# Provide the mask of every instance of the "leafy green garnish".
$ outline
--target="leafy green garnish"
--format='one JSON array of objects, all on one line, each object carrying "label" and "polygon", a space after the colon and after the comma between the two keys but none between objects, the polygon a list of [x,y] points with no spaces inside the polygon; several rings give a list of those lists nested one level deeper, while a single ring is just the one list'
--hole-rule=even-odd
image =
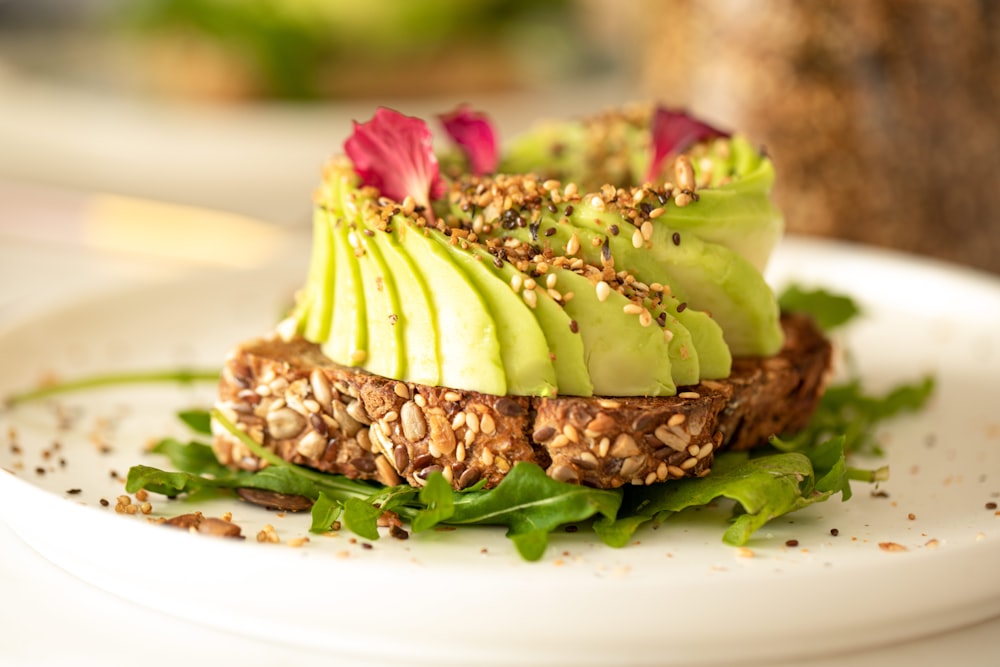
[{"label": "leafy green garnish", "polygon": [[219,382],[219,369],[206,370],[202,369],[177,369],[164,371],[134,371],[96,375],[45,385],[29,390],[9,395],[2,401],[5,405],[10,406],[51,397],[67,393],[113,386],[156,383],[187,384],[204,381]]},{"label": "leafy green garnish", "polygon": [[935,379],[928,376],[917,382],[900,384],[881,396],[866,393],[858,379],[829,387],[821,398],[817,409],[807,427],[796,434],[771,443],[783,451],[799,451],[814,447],[820,442],[835,435],[844,437],[844,450],[847,455],[857,453],[881,455],[882,451],[875,440],[875,428],[879,423],[902,414],[920,410],[930,398],[935,388]]},{"label": "leafy green garnish", "polygon": [[824,289],[815,289],[809,290],[797,285],[790,285],[779,295],[778,300],[781,310],[785,312],[796,312],[810,315],[823,331],[830,331],[845,324],[860,314],[860,309],[851,298],[841,295],[834,294]]}]

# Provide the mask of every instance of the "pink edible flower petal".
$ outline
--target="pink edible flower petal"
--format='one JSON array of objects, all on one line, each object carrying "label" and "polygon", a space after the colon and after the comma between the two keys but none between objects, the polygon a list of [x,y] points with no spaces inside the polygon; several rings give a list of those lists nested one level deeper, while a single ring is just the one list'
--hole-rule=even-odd
[{"label": "pink edible flower petal", "polygon": [[495,131],[489,119],[484,113],[472,111],[467,105],[462,105],[450,113],[438,116],[450,138],[464,151],[470,165],[473,175],[481,175],[494,173],[499,161]]},{"label": "pink edible flower petal", "polygon": [[653,146],[653,156],[646,175],[646,181],[653,181],[659,173],[662,165],[665,160],[682,152],[697,142],[714,137],[729,137],[729,133],[717,129],[683,111],[672,110],[659,106],[655,110],[651,125],[651,131]]},{"label": "pink edible flower petal", "polygon": [[423,206],[430,216],[430,201],[442,197],[446,191],[446,186],[440,175],[440,168],[432,147],[432,133],[423,120],[405,115],[391,109],[380,107],[375,112],[372,119],[366,123],[354,123],[354,132],[344,143],[344,150],[353,163],[354,169],[364,184],[377,188],[382,195],[402,203],[410,195],[418,206]]}]

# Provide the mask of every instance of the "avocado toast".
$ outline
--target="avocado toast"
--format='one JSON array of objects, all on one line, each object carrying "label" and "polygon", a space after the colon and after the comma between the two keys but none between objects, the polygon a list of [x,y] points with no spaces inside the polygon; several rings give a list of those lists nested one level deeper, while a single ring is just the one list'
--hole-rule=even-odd
[{"label": "avocado toast", "polygon": [[[291,316],[271,335],[241,344],[228,356],[219,389],[218,409],[255,441],[293,463],[354,478],[421,485],[437,471],[456,489],[496,486],[518,461],[535,462],[553,479],[607,489],[709,474],[715,453],[723,448],[746,449],[806,425],[823,390],[831,358],[830,345],[806,317],[782,317],[761,272],[782,230],[781,217],[770,201],[772,164],[748,142],[666,109],[641,108],[539,127],[495,156],[492,134],[482,117],[463,109],[441,120],[462,150],[438,158],[430,149],[430,133],[424,122],[381,108],[367,124],[357,124],[342,156],[331,159],[316,195],[313,253],[308,277]],[[213,449],[221,462],[253,471],[266,464],[217,423]]]}]

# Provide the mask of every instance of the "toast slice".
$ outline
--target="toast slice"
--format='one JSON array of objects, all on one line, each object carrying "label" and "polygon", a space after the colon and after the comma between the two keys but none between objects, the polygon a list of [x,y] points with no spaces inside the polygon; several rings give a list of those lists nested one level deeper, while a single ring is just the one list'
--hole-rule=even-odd
[{"label": "toast slice", "polygon": [[[433,471],[440,471],[456,489],[465,488],[481,480],[493,488],[518,461],[536,462],[554,479],[606,489],[702,475],[709,473],[716,452],[726,448],[742,450],[764,443],[770,436],[794,432],[807,424],[827,383],[832,355],[831,346],[808,317],[783,315],[785,347],[772,358],[736,358],[730,378],[681,388],[673,397],[556,397],[499,396],[398,381],[336,364],[323,355],[319,346],[302,339],[261,338],[241,344],[228,355],[220,382],[218,407],[249,436],[288,461],[314,469],[393,485],[403,481],[420,486]],[[229,433],[215,425],[214,452],[223,464],[250,470],[267,465]]]}]

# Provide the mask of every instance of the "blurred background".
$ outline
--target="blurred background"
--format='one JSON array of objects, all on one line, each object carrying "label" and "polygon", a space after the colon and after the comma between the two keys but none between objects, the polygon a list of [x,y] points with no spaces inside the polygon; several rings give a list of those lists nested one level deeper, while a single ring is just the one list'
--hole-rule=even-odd
[{"label": "blurred background", "polygon": [[[466,101],[491,113],[503,138],[511,136],[539,118],[586,114],[628,102],[651,101],[689,108],[721,126],[743,129],[770,152],[778,167],[777,195],[791,231],[861,240],[1000,273],[1000,3],[970,0],[634,0],[365,0],[0,0],[0,181],[109,192],[226,210],[274,223],[305,226],[309,219],[309,197],[326,156],[338,151],[353,119],[366,120],[378,104],[427,117]],[[0,230],[21,224],[7,217]]]}]

